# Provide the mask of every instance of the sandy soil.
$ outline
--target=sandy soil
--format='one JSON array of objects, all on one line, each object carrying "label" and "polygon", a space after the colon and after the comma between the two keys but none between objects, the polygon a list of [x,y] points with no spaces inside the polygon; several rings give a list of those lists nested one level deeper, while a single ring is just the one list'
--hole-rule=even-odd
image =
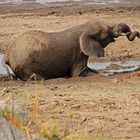
[{"label": "sandy soil", "polygon": [[0,98],[9,101],[9,102],[19,104],[26,107],[30,111],[32,111],[33,107],[34,100],[37,94],[39,95],[39,109],[41,120],[41,127],[49,129],[53,126],[56,125],[59,130],[64,131],[66,128],[71,133],[77,132],[83,134],[85,131],[91,135],[95,135],[101,137],[110,139],[125,140],[125,139],[138,140],[140,139],[140,85],[140,78],[137,73],[133,73],[129,74],[126,74],[109,77],[92,76],[85,78],[74,78],[66,79],[62,78],[49,80],[41,84],[41,82],[25,82],[27,83],[19,82],[0,82]]},{"label": "sandy soil", "polygon": [[[97,76],[97,75],[84,78],[77,77],[68,79],[62,78],[54,79],[46,81],[42,84],[39,82],[32,82],[10,81],[0,81],[0,99],[4,99],[24,106],[31,110],[32,108],[32,101],[34,100],[35,94],[39,94],[39,105],[41,117],[42,127],[49,128],[53,125],[56,124],[60,130],[68,129],[72,132],[80,132],[82,133],[86,131],[90,134],[106,137],[110,139],[125,139],[140,140],[140,73],[135,71],[134,73],[124,74],[108,77]],[[93,6],[72,6],[63,8],[61,7],[48,7],[32,5],[31,7],[29,6],[21,5],[22,8],[9,6],[10,5],[0,6],[0,45],[1,51],[4,51],[10,42],[23,32],[30,30],[56,31],[65,29],[69,27],[83,23],[91,19],[96,19],[98,18],[103,19],[107,22],[125,22],[134,30],[140,31],[140,6],[131,6],[133,7],[126,6],[122,7],[118,6],[103,7]],[[105,59],[109,59],[140,58],[140,40],[137,39],[130,43],[125,37],[121,37],[116,40],[116,43],[111,44],[107,47]]]},{"label": "sandy soil", "polygon": [[[124,22],[128,24],[132,29],[133,30],[140,30],[140,6],[135,7],[137,6],[128,7],[128,4],[124,7],[116,6],[104,7],[94,6],[96,5],[90,6],[72,6],[61,8],[63,7],[45,7],[37,5],[27,6],[26,5],[20,6],[8,6],[10,5],[2,6],[0,5],[0,40],[0,50],[5,50],[5,49],[11,41],[12,40],[16,38],[17,36],[26,31],[32,30],[55,31],[62,30],[85,22],[92,19],[101,19],[106,21],[104,22],[113,23]],[[110,44],[106,49],[106,58],[122,58],[129,57],[127,58],[135,57],[139,57],[140,55],[140,43],[139,38],[132,42],[130,42],[125,38],[127,37],[121,37],[116,40],[116,43]]]}]

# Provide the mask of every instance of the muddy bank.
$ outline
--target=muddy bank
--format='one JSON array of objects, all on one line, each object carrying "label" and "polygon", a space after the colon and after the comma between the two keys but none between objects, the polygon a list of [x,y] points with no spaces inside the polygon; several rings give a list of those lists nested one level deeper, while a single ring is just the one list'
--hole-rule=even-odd
[{"label": "muddy bank", "polygon": [[[114,23],[123,22],[128,24],[133,30],[137,30],[140,31],[140,20],[139,16],[140,12],[140,7],[138,6],[131,6],[126,5],[123,7],[113,5],[110,7],[105,7],[93,5],[87,5],[89,6],[82,5],[78,5],[62,7],[46,7],[43,5],[38,5],[31,4],[27,5],[21,5],[17,6],[5,5],[0,5],[0,52],[4,52],[9,45],[10,47],[10,43],[14,40],[21,34],[24,32],[31,30],[42,30],[48,32],[63,30],[76,25],[83,24],[83,23],[92,19],[96,19],[95,20],[99,19],[103,20],[108,23]],[[116,42],[111,44],[105,49],[105,53],[106,57],[102,59],[106,59],[117,60],[136,58],[140,57],[140,43],[139,39],[134,40],[136,41],[131,42],[126,39],[128,38],[123,37],[119,37],[116,41]]]},{"label": "muddy bank", "polygon": [[51,4],[47,5],[41,4],[30,3],[26,4],[19,4],[17,5],[8,3],[6,4],[0,4],[0,14],[15,13],[24,13],[25,15],[28,13],[32,13],[32,15],[40,15],[40,14],[45,16],[50,15],[62,16],[75,15],[79,15],[83,14],[92,13],[99,14],[103,12],[108,13],[118,13],[133,12],[135,13],[140,11],[140,3],[134,4],[136,3],[126,4],[128,3],[114,4],[108,4],[102,5],[92,4],[88,5],[80,4],[76,4],[68,5],[64,3],[65,4],[60,5],[56,3],[57,4]]},{"label": "muddy bank", "polygon": [[139,126],[140,128],[140,118],[139,120],[140,112],[139,108],[140,106],[140,85],[140,78],[138,75],[138,71],[134,73],[128,74],[118,75],[111,77],[92,76],[83,78],[77,77],[68,79],[60,78],[48,80],[43,83],[34,81],[30,82],[12,81],[0,82],[0,97],[10,103],[18,104],[27,108],[31,114],[34,107],[34,101],[38,104],[37,108],[39,109],[39,128],[50,130],[55,124],[56,128],[62,132],[66,130],[71,134],[79,133],[81,134],[85,133],[92,136],[97,136],[113,140],[121,140],[119,139],[128,140],[140,140]]},{"label": "muddy bank", "polygon": [[[118,74],[114,76],[108,77],[96,75],[84,78],[80,77],[68,78],[70,79],[60,78],[48,80],[41,83],[40,81],[30,81],[26,82],[18,81],[8,81],[5,77],[4,81],[0,80],[0,98],[10,103],[18,104],[27,108],[29,112],[32,112],[35,100],[37,104],[37,109],[39,109],[39,128],[48,130],[55,124],[60,131],[68,130],[70,134],[77,133],[83,133],[87,132],[88,135],[95,135],[107,138],[107,139],[140,140],[140,85],[140,72],[135,72],[124,74]],[[91,6],[92,5],[85,6],[77,5],[62,7],[44,7],[44,5],[32,5],[33,8],[28,5],[10,6],[12,5],[0,5],[0,49],[4,51],[7,48],[8,44],[25,31],[34,30],[42,30],[47,32],[63,30],[73,26],[81,24],[92,19],[102,19],[109,23],[111,22],[115,23],[122,22],[126,23],[134,30],[140,31],[140,10],[139,6],[131,6],[117,7],[117,6],[105,8],[105,7]],[[125,37],[119,37],[116,42],[109,45],[105,50],[106,58],[101,58],[102,62],[106,59],[113,60],[131,59],[140,57],[140,40],[138,39],[130,43]],[[113,65],[111,66],[117,68],[120,66]]]}]

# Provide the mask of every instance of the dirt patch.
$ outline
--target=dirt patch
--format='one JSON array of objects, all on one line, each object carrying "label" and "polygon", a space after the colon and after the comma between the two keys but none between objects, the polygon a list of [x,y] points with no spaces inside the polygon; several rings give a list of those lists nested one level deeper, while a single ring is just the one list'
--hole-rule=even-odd
[{"label": "dirt patch", "polygon": [[19,104],[26,107],[30,112],[32,109],[32,105],[35,95],[39,93],[39,110],[41,117],[41,127],[44,128],[50,129],[51,126],[55,125],[61,130],[68,129],[72,133],[78,132],[82,133],[86,131],[91,135],[94,135],[106,137],[110,139],[129,139],[138,140],[140,137],[140,119],[139,121],[140,113],[140,86],[139,88],[140,80],[139,76],[137,71],[136,73],[126,74],[109,77],[95,76],[97,75],[84,78],[74,78],[66,79],[62,78],[49,80],[43,83],[39,82],[25,82],[27,83],[16,81],[18,82],[1,82],[0,93],[1,98],[13,103]]},{"label": "dirt patch", "polygon": [[[97,135],[109,138],[110,139],[125,139],[140,140],[140,74],[136,71],[135,73],[123,74],[109,77],[97,76],[93,76],[82,78],[77,77],[68,79],[61,78],[49,80],[42,83],[40,82],[7,81],[6,77],[0,83],[0,98],[26,107],[30,112],[32,108],[32,103],[36,94],[39,94],[39,106],[41,118],[41,128],[50,128],[55,123],[60,130],[69,129],[71,133],[78,132],[82,133],[86,131],[91,135]],[[34,6],[31,9],[30,6],[21,6],[14,8],[8,5],[0,6],[0,50],[5,50],[7,46],[9,46],[10,42],[23,32],[31,30],[56,31],[65,29],[85,22],[92,19],[103,19],[107,22],[125,22],[134,30],[140,31],[140,7],[138,6],[110,7],[106,8],[94,6],[86,6],[58,7],[54,7]],[[124,37],[119,37],[116,42],[109,45],[106,49],[106,57],[103,59],[113,59],[111,60],[139,57],[140,55],[140,40],[137,39],[131,43]]]},{"label": "dirt patch", "polygon": [[[15,38],[24,32],[31,30],[41,30],[50,32],[51,31],[56,31],[63,30],[70,27],[81,24],[92,19],[100,19],[104,20],[108,23],[114,23],[123,22],[128,24],[132,29],[133,30],[140,30],[140,20],[139,16],[140,12],[140,8],[139,6],[135,6],[125,5],[122,7],[115,5],[114,7],[113,5],[106,7],[99,6],[93,5],[84,6],[80,5],[67,6],[63,7],[59,6],[55,7],[51,6],[49,7],[42,5],[34,5],[34,4],[26,6],[27,5],[22,4],[18,6],[4,5],[0,5],[3,8],[0,11],[0,49],[3,53],[6,49]],[[106,49],[106,57],[104,58],[115,59],[123,59],[135,57],[139,57],[140,55],[140,43],[139,38],[132,42],[130,42],[125,38],[127,37],[119,37],[116,41],[116,42],[109,45]]]}]

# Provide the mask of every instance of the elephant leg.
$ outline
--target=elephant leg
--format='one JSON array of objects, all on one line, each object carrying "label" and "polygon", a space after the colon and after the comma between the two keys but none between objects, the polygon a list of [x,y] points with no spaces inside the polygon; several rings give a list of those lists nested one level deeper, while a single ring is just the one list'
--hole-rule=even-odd
[{"label": "elephant leg", "polygon": [[21,68],[19,65],[14,69],[16,70],[13,70],[15,74],[19,79],[23,81],[27,81],[33,73],[32,72],[30,69]]},{"label": "elephant leg", "polygon": [[95,74],[97,74],[99,73],[95,70],[88,67],[87,68],[88,57],[89,56],[87,56],[82,53],[81,53],[78,58],[75,62],[75,63],[72,68],[71,72],[71,76],[70,74],[71,78],[73,76],[87,76]]},{"label": "elephant leg", "polygon": [[97,70],[89,68],[90,67],[86,67],[80,71],[79,76],[84,76],[82,77],[87,76],[89,76],[95,74],[99,74],[99,72]]},{"label": "elephant leg", "polygon": [[75,60],[73,65],[70,71],[70,77],[79,76],[80,71],[86,67],[87,67],[88,56],[87,56],[82,53],[78,55],[77,54],[77,59]]}]

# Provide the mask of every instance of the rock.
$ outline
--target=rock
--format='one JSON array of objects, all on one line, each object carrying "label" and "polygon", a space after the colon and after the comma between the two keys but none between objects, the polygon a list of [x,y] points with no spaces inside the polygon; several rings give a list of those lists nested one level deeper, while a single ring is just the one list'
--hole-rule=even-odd
[{"label": "rock", "polygon": [[18,129],[13,126],[10,125],[6,120],[7,119],[1,118],[0,121],[0,140],[28,140],[27,136]]},{"label": "rock", "polygon": [[140,77],[140,70],[138,73],[137,71],[137,76]]},{"label": "rock", "polygon": [[[20,106],[15,104],[9,103],[3,100],[0,100],[0,140],[28,140],[27,136],[20,129],[15,127],[8,123],[8,119],[16,119],[17,121],[18,122],[25,125],[30,121],[32,120],[30,119],[28,111],[24,108]],[[30,137],[32,137],[32,140],[46,140],[46,139],[35,135]],[[5,113],[7,112],[10,114],[8,115],[4,115],[4,113]],[[14,114],[14,118],[11,117],[13,117],[12,115]],[[6,119],[7,117],[7,120]]]},{"label": "rock", "polygon": [[75,104],[70,107],[73,109],[80,109],[81,106],[79,104]]},{"label": "rock", "polygon": [[20,122],[25,124],[26,123],[30,120],[28,111],[24,108],[19,106],[19,105],[14,104],[6,102],[7,101],[1,100],[0,101],[0,112],[5,111],[10,112],[8,113],[12,113],[16,116],[14,117],[17,117],[18,121],[20,121]]},{"label": "rock", "polygon": [[[23,132],[19,129],[9,124],[5,118],[0,118],[0,140],[28,140],[28,138],[24,132]],[[32,138],[32,140],[48,140],[46,139],[45,138],[34,135],[35,136],[31,136]]]},{"label": "rock", "polygon": [[119,80],[115,78],[114,80],[113,78],[113,83],[117,83],[118,85],[119,81]]},{"label": "rock", "polygon": [[80,122],[81,125],[85,122],[87,121],[87,117],[84,117],[82,120],[81,124]]}]

